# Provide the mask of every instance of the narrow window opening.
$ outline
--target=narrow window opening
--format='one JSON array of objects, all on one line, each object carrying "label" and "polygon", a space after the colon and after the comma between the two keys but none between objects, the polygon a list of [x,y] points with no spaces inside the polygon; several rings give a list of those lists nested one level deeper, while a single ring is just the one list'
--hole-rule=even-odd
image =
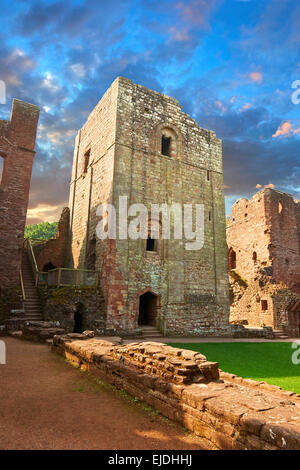
[{"label": "narrow window opening", "polygon": [[281,214],[283,209],[283,205],[282,205],[281,201],[279,201],[278,206],[278,213]]},{"label": "narrow window opening", "polygon": [[236,268],[236,253],[231,247],[228,254],[228,266],[229,270],[237,269]]},{"label": "narrow window opening", "polygon": [[208,215],[209,221],[211,221],[212,217],[211,216],[211,212],[210,210]]},{"label": "narrow window opening", "polygon": [[263,311],[264,311],[268,310],[268,304],[267,300],[261,300],[261,306]]},{"label": "narrow window opening", "polygon": [[211,171],[207,170],[207,181],[210,181],[210,172]]},{"label": "narrow window opening", "polygon": [[150,237],[149,235],[146,242],[146,251],[152,251],[150,252],[156,251],[156,245],[155,241],[156,241],[155,239]]},{"label": "narrow window opening", "polygon": [[257,265],[257,254],[254,250],[252,258],[255,265],[256,263]]},{"label": "narrow window opening", "polygon": [[171,156],[171,137],[167,137],[163,135],[162,134],[161,147],[161,153],[166,156]]},{"label": "narrow window opening", "polygon": [[88,150],[84,155],[84,163],[83,172],[84,174],[87,173],[88,166],[89,164],[90,154],[90,150]]}]

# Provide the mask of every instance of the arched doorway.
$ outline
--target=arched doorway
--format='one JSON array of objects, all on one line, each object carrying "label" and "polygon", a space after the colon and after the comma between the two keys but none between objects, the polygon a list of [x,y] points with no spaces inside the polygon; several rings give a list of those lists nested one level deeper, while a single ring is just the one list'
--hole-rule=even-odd
[{"label": "arched doorway", "polygon": [[147,325],[156,326],[156,321],[158,310],[158,297],[154,294],[148,291],[139,297],[139,308],[138,325]]},{"label": "arched doorway", "polygon": [[74,333],[82,333],[84,330],[84,308],[83,304],[79,303],[76,305],[76,309],[74,315]]}]

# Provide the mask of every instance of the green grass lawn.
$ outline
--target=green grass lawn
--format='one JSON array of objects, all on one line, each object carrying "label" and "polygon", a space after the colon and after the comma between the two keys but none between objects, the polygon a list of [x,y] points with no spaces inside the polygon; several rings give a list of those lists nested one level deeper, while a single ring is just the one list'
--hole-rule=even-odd
[{"label": "green grass lawn", "polygon": [[225,372],[229,372],[245,378],[250,378],[256,380],[262,380],[268,383],[282,387],[283,389],[300,393],[300,365],[294,365],[292,361],[292,355],[295,351],[291,346],[292,343],[287,342],[265,343],[235,342],[237,343],[192,343],[188,344],[178,343],[170,343],[171,346],[198,351],[205,355],[209,361],[215,361],[219,363],[219,367]]}]

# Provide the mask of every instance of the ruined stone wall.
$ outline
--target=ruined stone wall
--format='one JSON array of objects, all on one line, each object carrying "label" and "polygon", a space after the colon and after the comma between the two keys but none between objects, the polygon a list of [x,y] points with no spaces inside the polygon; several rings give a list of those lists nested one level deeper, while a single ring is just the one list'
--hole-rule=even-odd
[{"label": "ruined stone wall", "polygon": [[[112,202],[115,134],[116,130],[116,114],[118,83],[114,82],[91,113],[86,123],[78,133],[75,141],[74,156],[71,179],[69,204],[70,212],[70,238],[69,267],[86,268],[86,257],[90,240],[95,236],[95,231],[99,218],[96,219],[96,210],[99,204]],[[95,267],[100,270],[106,244],[97,238],[96,245],[97,257]],[[85,169],[85,158],[89,151],[90,154],[88,164]]]},{"label": "ruined stone wall", "polygon": [[278,191],[268,190],[265,195],[266,222],[270,229],[270,245],[269,249],[271,258],[273,263],[273,277],[277,282],[281,282],[288,286],[295,292],[300,294],[300,250],[299,223],[298,212],[299,214],[299,203],[295,202],[292,196]]},{"label": "ruined stone wall", "polygon": [[167,417],[182,424],[197,435],[207,439],[215,449],[261,450],[300,449],[300,396],[263,382],[248,380],[218,370],[218,364],[209,362],[200,353],[171,347],[157,343],[130,344],[125,346],[115,346],[111,343],[94,339],[84,339],[84,335],[54,336],[53,349],[82,370],[87,370],[96,377],[130,393],[134,397],[148,403]]},{"label": "ruined stone wall", "polygon": [[43,316],[45,321],[50,322],[59,322],[59,326],[67,332],[73,332],[75,324],[74,315],[77,309],[80,308],[82,315],[82,330],[93,330],[98,335],[102,335],[105,333],[106,315],[105,302],[104,297],[100,289],[96,289],[93,287],[81,286],[79,287],[70,287],[52,288],[40,287],[40,295],[43,306]]},{"label": "ruined stone wall", "polygon": [[33,247],[37,264],[40,271],[44,271],[44,266],[51,262],[56,268],[61,267],[66,267],[66,258],[68,245],[69,235],[69,208],[65,207],[63,210],[60,219],[58,223],[57,231],[55,237],[48,240],[43,244],[40,244]]},{"label": "ruined stone wall", "polygon": [[[229,269],[234,268],[229,274],[230,278],[230,296],[231,300],[230,317],[231,322],[246,321],[252,326],[271,326],[275,328],[280,328],[287,324],[288,313],[293,301],[297,298],[300,269],[299,248],[299,232],[298,205],[290,195],[269,188],[265,188],[253,196],[250,200],[240,199],[233,205],[232,212],[227,231],[227,239],[229,254]],[[235,268],[232,264],[232,249],[235,253]],[[241,281],[245,281],[246,285],[241,285]],[[291,295],[287,295],[290,288]],[[281,292],[288,292],[283,296]]]},{"label": "ruined stone wall", "polygon": [[19,285],[19,273],[21,265],[22,251],[31,175],[33,162],[36,133],[39,115],[39,109],[34,105],[13,99],[11,118],[10,121],[0,121],[0,158],[4,159],[3,165],[2,178],[0,182],[0,256],[1,260],[0,267],[0,288],[13,287]]},{"label": "ruined stone wall", "polygon": [[[91,146],[91,166],[84,179],[73,171],[70,206],[74,203],[72,225],[72,249],[75,266],[79,258],[83,264],[88,246],[94,239],[96,226],[99,221],[95,214],[97,205],[106,201],[113,202],[118,211],[119,196],[128,196],[128,206],[134,203],[143,203],[148,209],[154,203],[204,204],[205,236],[204,247],[197,251],[185,250],[186,239],[176,240],[160,240],[157,251],[150,252],[145,250],[145,240],[113,240],[96,243],[96,267],[101,269],[103,290],[106,296],[108,329],[120,331],[133,330],[137,328],[139,309],[139,296],[148,291],[157,296],[157,314],[166,333],[179,334],[225,334],[228,329],[228,285],[225,234],[225,216],[222,171],[222,154],[221,143],[212,131],[201,129],[191,117],[184,113],[176,100],[133,83],[127,79],[119,77],[98,104],[77,139],[79,151],[75,151],[74,166],[78,168],[81,164],[76,163],[77,153],[80,161],[87,148]],[[161,155],[161,139],[164,132],[172,137],[171,156]],[[107,140],[98,140],[104,132]]]}]

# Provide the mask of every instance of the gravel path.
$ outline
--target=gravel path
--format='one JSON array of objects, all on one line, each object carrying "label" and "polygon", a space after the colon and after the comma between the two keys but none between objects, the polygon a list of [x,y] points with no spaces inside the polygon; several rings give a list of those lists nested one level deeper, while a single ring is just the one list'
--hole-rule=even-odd
[{"label": "gravel path", "polygon": [[169,422],[164,418],[150,414],[143,405],[134,403],[119,392],[97,384],[84,373],[72,367],[49,349],[47,345],[31,343],[8,337],[10,338],[0,338],[5,341],[7,350],[7,365],[0,365],[0,449],[104,449],[115,450],[128,449],[132,450],[143,449],[178,449],[187,450],[208,448],[206,442],[188,433],[180,426]]}]

